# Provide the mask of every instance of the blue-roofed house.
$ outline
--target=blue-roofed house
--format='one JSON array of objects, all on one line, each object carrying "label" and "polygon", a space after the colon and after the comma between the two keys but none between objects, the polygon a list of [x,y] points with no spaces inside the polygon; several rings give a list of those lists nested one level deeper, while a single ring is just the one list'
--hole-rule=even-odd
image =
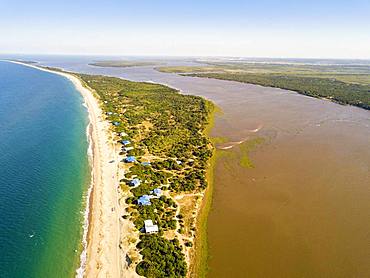
[{"label": "blue-roofed house", "polygon": [[138,202],[139,205],[145,206],[147,205],[151,205],[150,196],[146,195],[142,195],[144,196],[139,197]]},{"label": "blue-roofed house", "polygon": [[111,123],[115,126],[119,126],[120,124],[120,122],[115,121]]},{"label": "blue-roofed house", "polygon": [[121,144],[125,145],[125,146],[130,144],[131,142],[128,140],[123,140],[122,139]]},{"label": "blue-roofed house", "polygon": [[162,190],[159,188],[157,188],[153,190],[153,193],[158,197],[160,197],[162,193]]},{"label": "blue-roofed house", "polygon": [[125,162],[130,163],[136,162],[136,158],[133,156],[129,156],[125,158]]},{"label": "blue-roofed house", "polygon": [[132,180],[129,182],[130,187],[131,186],[139,186],[141,183],[140,179],[136,178]]}]

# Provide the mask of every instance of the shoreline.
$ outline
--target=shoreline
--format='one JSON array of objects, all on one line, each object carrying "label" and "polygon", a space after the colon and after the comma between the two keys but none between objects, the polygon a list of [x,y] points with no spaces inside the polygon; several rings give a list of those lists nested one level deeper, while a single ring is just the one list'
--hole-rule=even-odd
[{"label": "shoreline", "polygon": [[325,96],[318,96],[307,93],[303,90],[299,89],[292,89],[287,87],[281,86],[274,86],[270,85],[270,86],[255,82],[247,82],[230,79],[225,79],[208,76],[204,76],[196,74],[197,75],[178,73],[173,73],[175,74],[197,78],[211,79],[224,81],[229,82],[235,82],[257,86],[263,87],[266,88],[270,88],[279,89],[292,92],[297,94],[303,96],[320,100],[327,101],[331,103],[340,105],[345,106],[349,106],[369,111],[370,110],[367,106],[363,106],[361,102],[361,104],[355,104],[347,103],[341,100],[336,99]]},{"label": "shoreline", "polygon": [[[117,184],[119,184],[117,175],[119,159],[118,154],[110,137],[109,126],[103,118],[98,99],[94,95],[93,91],[87,88],[78,77],[70,73],[60,72],[29,64],[16,61],[5,60],[8,62],[30,67],[43,71],[63,76],[73,83],[74,87],[82,96],[88,112],[89,122],[87,129],[89,129],[88,141],[89,145],[88,152],[89,160],[91,168],[91,181],[85,196],[86,200],[85,214],[83,224],[83,236],[82,243],[83,249],[80,255],[80,262],[79,266],[76,270],[76,277],[120,277],[121,274],[119,244],[120,246],[120,229]],[[108,162],[114,158],[114,163]]]},{"label": "shoreline", "polygon": [[207,138],[211,141],[213,146],[212,155],[209,161],[206,173],[206,177],[208,185],[204,192],[203,199],[200,206],[197,214],[196,225],[196,229],[197,231],[195,240],[194,255],[189,266],[189,275],[202,278],[206,277],[208,272],[209,266],[208,261],[209,257],[209,253],[207,232],[208,218],[210,210],[212,206],[213,199],[214,183],[214,173],[216,165],[217,157],[216,138],[214,138],[210,135],[214,126],[217,113],[222,113],[221,109],[212,102],[213,108],[209,115],[209,123],[206,128],[204,132]]},{"label": "shoreline", "polygon": [[93,160],[93,148],[92,129],[90,121],[86,130],[86,134],[88,141],[88,148],[87,152],[88,156],[89,164],[91,168],[90,175],[90,183],[87,189],[87,192],[85,196],[85,206],[83,224],[82,248],[80,256],[80,263],[79,268],[76,269],[76,277],[81,278],[84,276],[85,271],[86,267],[87,255],[88,239],[90,234],[89,223],[91,223],[91,215],[93,199],[93,183],[92,179],[93,175],[93,170],[92,166]]}]

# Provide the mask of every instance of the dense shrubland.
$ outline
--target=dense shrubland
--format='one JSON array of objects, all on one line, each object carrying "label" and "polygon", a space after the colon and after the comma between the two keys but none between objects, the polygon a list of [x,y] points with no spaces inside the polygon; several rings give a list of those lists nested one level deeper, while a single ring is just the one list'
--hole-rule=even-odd
[{"label": "dense shrubland", "polygon": [[[133,147],[127,154],[136,156],[138,161],[131,166],[122,181],[128,183],[133,178],[141,179],[141,184],[136,187],[130,188],[131,196],[125,200],[129,206],[128,213],[125,218],[129,217],[139,231],[143,231],[144,220],[151,219],[159,228],[159,234],[141,235],[137,246],[144,259],[135,267],[138,274],[148,277],[185,277],[187,268],[182,248],[177,238],[170,239],[164,238],[164,232],[176,230],[178,220],[181,228],[183,220],[176,217],[177,203],[167,194],[151,199],[151,205],[145,206],[138,205],[137,199],[143,195],[150,195],[155,188],[159,188],[169,193],[194,192],[199,192],[205,189],[207,185],[205,176],[207,164],[212,152],[212,145],[204,133],[210,113],[213,108],[211,103],[200,97],[179,94],[176,90],[157,84],[133,82],[111,77],[86,75],[81,74],[80,78],[97,94],[102,102],[102,108],[108,121],[119,123],[111,127],[118,136],[117,141],[130,140]],[[144,165],[140,164],[150,157],[151,165]],[[192,246],[188,241],[186,246]]]}]

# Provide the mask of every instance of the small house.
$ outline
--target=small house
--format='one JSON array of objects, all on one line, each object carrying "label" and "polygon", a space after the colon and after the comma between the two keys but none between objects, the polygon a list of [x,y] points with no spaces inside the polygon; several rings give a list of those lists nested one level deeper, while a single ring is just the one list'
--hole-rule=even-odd
[{"label": "small house", "polygon": [[162,190],[159,188],[157,188],[153,190],[153,193],[158,197],[160,197],[162,193]]},{"label": "small house", "polygon": [[125,158],[125,162],[128,163],[132,163],[136,162],[136,158],[133,156],[129,156]]},{"label": "small house", "polygon": [[105,114],[110,115],[114,114],[112,113],[114,112],[108,112]]},{"label": "small house", "polygon": [[111,123],[115,126],[119,126],[120,124],[120,122],[115,121]]},{"label": "small house", "polygon": [[121,143],[122,145],[126,145],[125,146],[130,144],[131,142],[128,140],[122,140]]},{"label": "small house", "polygon": [[175,162],[179,165],[183,164],[182,163],[182,161],[178,160]]},{"label": "small house", "polygon": [[122,137],[127,136],[127,133],[123,132],[120,132],[119,136],[120,135]]},{"label": "small house", "polygon": [[129,151],[134,149],[134,147],[122,147],[122,151],[125,152]]},{"label": "small house", "polygon": [[144,206],[151,205],[150,196],[146,195],[142,195],[144,196],[139,197],[138,202],[138,204]]},{"label": "small house", "polygon": [[145,232],[150,234],[155,233],[157,233],[159,230],[157,225],[154,225],[152,220],[145,220],[144,223]]},{"label": "small house", "polygon": [[149,166],[152,164],[149,162],[142,162],[141,164],[144,166]]},{"label": "small house", "polygon": [[139,186],[141,183],[140,179],[136,178],[134,179],[132,179],[129,183],[130,186]]}]

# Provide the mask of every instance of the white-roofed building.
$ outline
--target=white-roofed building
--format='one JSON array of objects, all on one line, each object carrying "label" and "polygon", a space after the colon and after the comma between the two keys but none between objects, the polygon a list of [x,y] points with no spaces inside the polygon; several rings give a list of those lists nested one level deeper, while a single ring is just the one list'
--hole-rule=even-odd
[{"label": "white-roofed building", "polygon": [[148,233],[152,234],[153,233],[157,233],[159,230],[157,225],[154,225],[152,220],[145,220],[144,222],[145,232]]}]

